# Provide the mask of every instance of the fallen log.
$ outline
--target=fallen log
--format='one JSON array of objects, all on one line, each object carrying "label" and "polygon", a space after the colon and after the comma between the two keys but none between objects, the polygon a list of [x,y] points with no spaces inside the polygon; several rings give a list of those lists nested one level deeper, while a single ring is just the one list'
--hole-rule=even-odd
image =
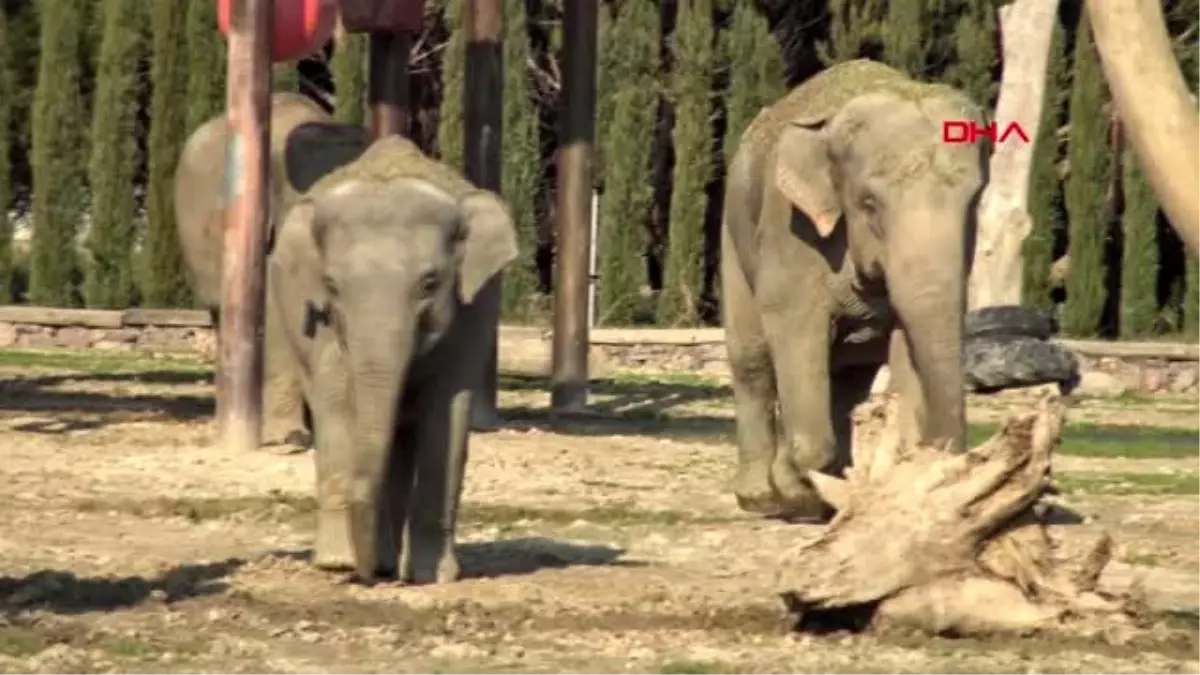
[{"label": "fallen log", "polygon": [[1042,497],[1054,493],[1051,477],[1051,451],[1058,444],[1065,408],[1057,396],[1041,400],[1035,412],[1011,418],[992,439],[960,455],[931,446],[901,447],[895,416],[895,399],[862,406],[856,412],[852,466],[843,480],[814,472],[808,474],[820,496],[838,511],[822,535],[795,548],[786,559],[783,598],[801,630],[914,629],[933,634],[952,636],[1030,632],[1063,624],[1074,618],[1104,614],[1127,619],[1133,612],[1128,599],[1109,596],[1097,591],[1097,581],[1111,555],[1112,541],[1101,531],[1077,560],[1064,559],[1051,534],[1052,511]]}]

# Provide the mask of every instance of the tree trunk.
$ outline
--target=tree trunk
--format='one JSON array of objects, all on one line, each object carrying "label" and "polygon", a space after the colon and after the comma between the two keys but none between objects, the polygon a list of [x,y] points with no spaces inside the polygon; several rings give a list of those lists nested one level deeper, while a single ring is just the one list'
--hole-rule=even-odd
[{"label": "tree trunk", "polygon": [[1129,140],[1169,220],[1194,257],[1200,254],[1200,208],[1195,195],[1196,186],[1200,183],[1200,123],[1196,108],[1171,49],[1161,2],[1154,0],[1089,0],[1086,4],[1101,62],[1120,116],[1125,121]]},{"label": "tree trunk", "polygon": [[852,465],[845,480],[812,471],[808,475],[823,499],[839,510],[823,534],[796,547],[781,578],[788,584],[783,597],[803,630],[907,628],[938,634],[959,635],[1019,632],[1067,626],[1063,621],[1100,617],[1121,622],[1130,606],[1125,598],[1103,596],[1095,587],[1113,549],[1107,533],[1092,533],[1080,557],[1077,541],[1068,542],[1053,525],[1064,519],[1040,499],[1054,490],[1050,482],[1051,452],[1059,440],[1065,408],[1054,396],[1040,402],[1036,412],[1013,417],[992,439],[966,453],[951,455],[931,446],[901,447],[896,422],[896,402],[868,404],[856,410]]},{"label": "tree trunk", "polygon": [[[1019,304],[1021,300],[1021,246],[1032,225],[1027,208],[1029,178],[1033,161],[1034,143],[1021,143],[1011,136],[1007,142],[995,144],[990,163],[990,178],[978,208],[978,227],[975,254],[969,288],[968,304],[970,309],[996,305]],[[1056,19],[1058,3],[1044,0],[1017,0],[999,9],[1004,64],[999,95],[994,118],[1000,130],[1018,122],[1030,139],[1036,139],[1041,120],[1052,31]]]}]

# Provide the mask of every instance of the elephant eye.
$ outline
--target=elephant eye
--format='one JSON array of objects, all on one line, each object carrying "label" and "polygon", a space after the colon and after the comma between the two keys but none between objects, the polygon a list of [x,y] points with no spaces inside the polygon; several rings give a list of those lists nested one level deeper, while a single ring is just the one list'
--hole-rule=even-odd
[{"label": "elephant eye", "polygon": [[429,297],[436,291],[440,283],[440,274],[435,270],[424,272],[420,279],[418,289],[422,297]]}]

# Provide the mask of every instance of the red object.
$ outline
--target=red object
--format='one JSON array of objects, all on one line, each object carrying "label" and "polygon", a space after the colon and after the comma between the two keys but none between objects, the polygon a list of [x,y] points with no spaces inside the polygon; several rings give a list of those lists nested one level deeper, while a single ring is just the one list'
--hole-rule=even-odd
[{"label": "red object", "polygon": [[342,23],[347,32],[386,32],[390,33],[421,30],[424,24],[425,0],[340,0]]},{"label": "red object", "polygon": [[[337,0],[274,0],[274,10],[271,58],[273,62],[296,61],[322,48],[332,36],[337,16]],[[218,27],[227,38],[230,30],[231,5],[242,0],[218,0]]]}]

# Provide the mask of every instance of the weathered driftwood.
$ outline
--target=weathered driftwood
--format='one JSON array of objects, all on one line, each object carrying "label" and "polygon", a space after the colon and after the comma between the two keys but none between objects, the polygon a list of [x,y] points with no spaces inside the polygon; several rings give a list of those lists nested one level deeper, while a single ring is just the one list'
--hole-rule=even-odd
[{"label": "weathered driftwood", "polygon": [[1065,408],[1056,397],[1042,400],[1036,412],[1012,418],[992,439],[966,453],[953,455],[933,447],[901,447],[894,421],[894,401],[861,407],[857,414],[852,466],[844,480],[815,473],[809,474],[820,495],[839,511],[819,538],[801,545],[789,555],[782,577],[787,589],[783,597],[804,628],[913,628],[936,634],[953,635],[1022,632],[1050,627],[1071,617],[1122,611],[1122,601],[1097,593],[1096,583],[1111,554],[1111,539],[1101,533],[1079,561],[1060,560],[1048,529],[1049,514],[1041,496],[1053,491],[1050,476],[1051,450],[1058,444]]}]

